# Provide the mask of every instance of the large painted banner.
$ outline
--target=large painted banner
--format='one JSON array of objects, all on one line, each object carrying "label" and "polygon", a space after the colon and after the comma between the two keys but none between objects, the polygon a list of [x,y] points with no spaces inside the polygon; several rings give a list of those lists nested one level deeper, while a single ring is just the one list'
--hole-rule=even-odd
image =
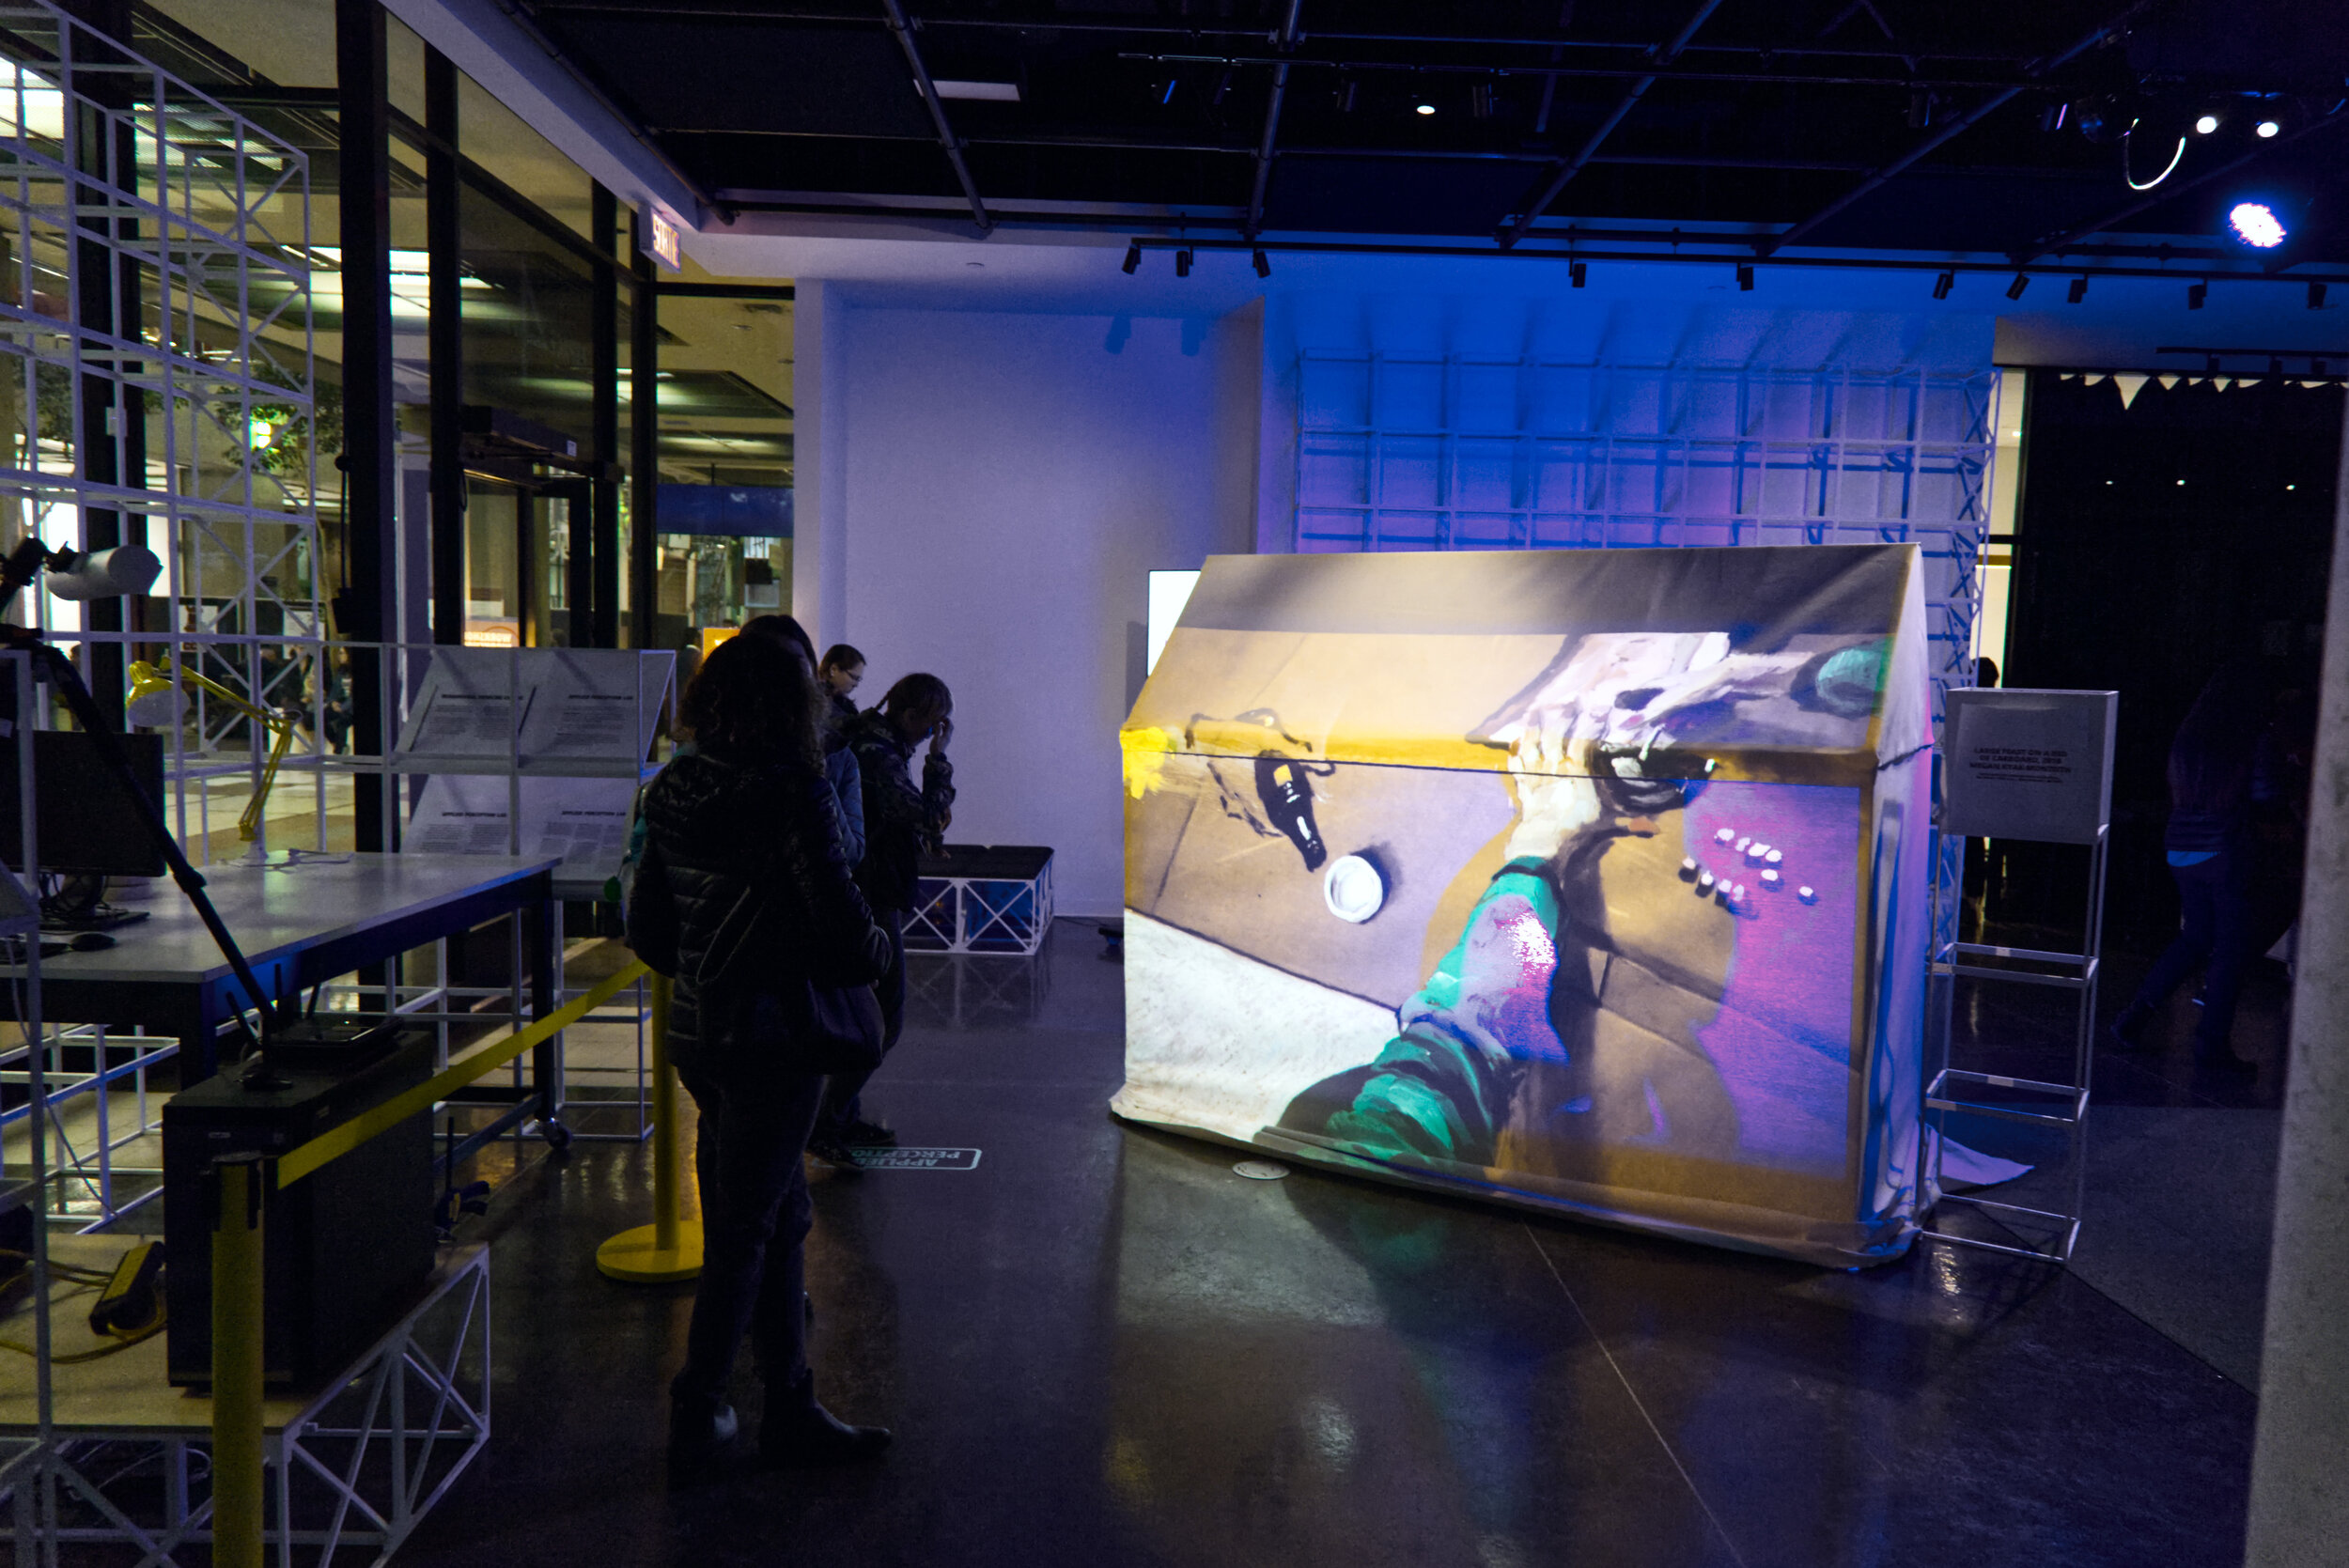
[{"label": "large painted banner", "polygon": [[1118,1115],[1366,1174],[1847,1267],[1899,1255],[1914,1232],[1930,834],[1926,633],[1915,546],[1213,557],[1122,733],[1127,785],[1127,1081],[1112,1105]]}]

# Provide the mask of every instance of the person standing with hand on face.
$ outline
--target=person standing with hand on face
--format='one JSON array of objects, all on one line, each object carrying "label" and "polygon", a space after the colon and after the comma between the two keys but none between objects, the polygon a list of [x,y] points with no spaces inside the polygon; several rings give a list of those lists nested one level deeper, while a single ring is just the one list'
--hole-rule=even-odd
[{"label": "person standing with hand on face", "polygon": [[[952,736],[953,699],[946,684],[933,674],[912,674],[895,682],[878,707],[857,715],[848,731],[863,782],[866,847],[857,879],[890,941],[891,960],[876,989],[884,1022],[883,1054],[894,1048],[902,1030],[906,987],[903,923],[915,901],[920,855],[937,849],[949,824],[956,792],[946,750]],[[854,1170],[849,1149],[895,1144],[895,1134],[885,1126],[863,1119],[860,1095],[870,1074],[833,1077],[810,1150],[837,1168]],[[920,784],[910,775],[914,753],[926,744]]]}]

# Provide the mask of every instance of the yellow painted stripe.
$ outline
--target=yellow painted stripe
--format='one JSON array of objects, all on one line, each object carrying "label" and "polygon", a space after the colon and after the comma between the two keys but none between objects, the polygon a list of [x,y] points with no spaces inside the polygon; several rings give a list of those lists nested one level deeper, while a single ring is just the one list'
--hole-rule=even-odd
[{"label": "yellow painted stripe", "polygon": [[650,972],[639,959],[561,1009],[454,1063],[424,1084],[371,1109],[286,1154],[278,1162],[277,1187],[288,1186],[503,1065],[559,1032],[574,1024],[617,992]]}]

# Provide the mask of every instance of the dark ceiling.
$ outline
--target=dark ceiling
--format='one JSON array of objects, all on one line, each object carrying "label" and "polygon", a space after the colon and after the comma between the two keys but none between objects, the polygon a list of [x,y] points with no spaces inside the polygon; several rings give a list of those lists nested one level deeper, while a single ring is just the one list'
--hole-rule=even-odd
[{"label": "dark ceiling", "polygon": [[[2347,260],[2349,26],[2336,5],[2231,0],[1509,0],[1439,5],[1367,0],[521,0],[547,41],[723,209],[957,211],[986,225],[1087,221],[1114,231],[1165,209],[1194,233],[1233,238],[1387,235],[1548,245],[1571,225],[1585,239],[1625,223],[1749,225],[1754,252],[1828,247],[2040,257],[2102,233],[2108,257],[2130,253],[2110,235],[2217,236],[2224,207],[2252,189],[2284,203],[2298,232],[2269,266]],[[1017,101],[927,94],[924,80],[1016,85]]]}]

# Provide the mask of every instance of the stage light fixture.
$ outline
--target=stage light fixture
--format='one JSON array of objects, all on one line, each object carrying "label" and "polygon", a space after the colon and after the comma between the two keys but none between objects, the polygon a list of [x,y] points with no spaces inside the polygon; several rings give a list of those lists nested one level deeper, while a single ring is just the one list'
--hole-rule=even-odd
[{"label": "stage light fixture", "polygon": [[1422,116],[1433,116],[1437,112],[1436,107],[1431,103],[1422,101],[1415,106],[1415,113]]},{"label": "stage light fixture", "polygon": [[1569,263],[1570,287],[1579,289],[1584,287],[1587,280],[1587,263],[1578,260]]},{"label": "stage light fixture", "polygon": [[2254,127],[2255,134],[2262,139],[2272,139],[2280,133],[2281,126],[2279,121],[2271,118],[2259,121]]},{"label": "stage light fixture", "polygon": [[1933,298],[1937,301],[1945,300],[1953,288],[1954,275],[1953,271],[1943,271],[1937,277],[1933,290]]},{"label": "stage light fixture", "polygon": [[2194,129],[2197,133],[2205,135],[2213,133],[2218,129],[2220,122],[2217,116],[2212,114],[2203,114],[2194,123]]},{"label": "stage light fixture", "polygon": [[1736,267],[1735,271],[1738,288],[1742,291],[1751,291],[1754,286],[1754,268],[1749,263],[1739,262]]},{"label": "stage light fixture", "polygon": [[2083,303],[2089,287],[2089,279],[2084,275],[2072,280],[2067,291],[2068,303],[2077,304]]},{"label": "stage light fixture", "polygon": [[1122,263],[1122,272],[1129,275],[1136,272],[1142,261],[1143,251],[1138,240],[1130,242]]},{"label": "stage light fixture", "polygon": [[2006,290],[2006,297],[2011,300],[2020,300],[2029,285],[2029,274],[2018,272]]},{"label": "stage light fixture", "polygon": [[2288,236],[2288,229],[2273,207],[2264,202],[2246,200],[2235,204],[2230,209],[2227,219],[2229,237],[2239,243],[2255,249],[2271,250],[2282,244]]},{"label": "stage light fixture", "polygon": [[1252,250],[1252,263],[1256,275],[1261,279],[1269,277],[1271,270],[1267,254],[1260,246]]},{"label": "stage light fixture", "polygon": [[2200,282],[2190,285],[2186,292],[2188,310],[2199,310],[2203,308],[2206,302],[2208,291],[2208,282]]},{"label": "stage light fixture", "polygon": [[2327,286],[2320,282],[2312,282],[2308,286],[2307,296],[2307,307],[2312,310],[2325,308],[2327,292]]},{"label": "stage light fixture", "polygon": [[1175,254],[1175,272],[1178,277],[1187,277],[1190,272],[1194,254],[1188,246],[1177,250]]}]

